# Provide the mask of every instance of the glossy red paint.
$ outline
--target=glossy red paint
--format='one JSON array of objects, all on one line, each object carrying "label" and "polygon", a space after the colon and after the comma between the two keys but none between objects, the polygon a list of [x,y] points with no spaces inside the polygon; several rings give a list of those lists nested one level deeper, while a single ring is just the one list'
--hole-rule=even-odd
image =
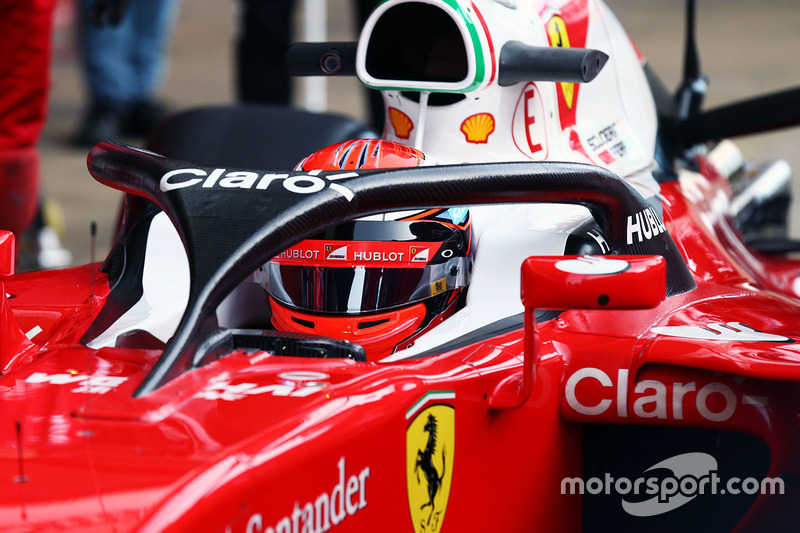
[{"label": "glossy red paint", "polygon": [[[416,481],[405,465],[407,431],[414,416],[433,404],[455,409],[450,488],[443,519],[446,530],[517,529],[579,530],[581,497],[560,494],[556,488],[564,477],[581,475],[583,425],[610,424],[710,427],[753,435],[765,441],[772,452],[769,473],[800,472],[799,464],[787,444],[798,437],[795,424],[799,352],[795,340],[799,314],[796,295],[777,292],[777,281],[740,265],[740,255],[717,236],[727,222],[704,202],[688,202],[676,186],[666,185],[665,223],[694,268],[698,289],[655,303],[649,297],[664,290],[645,275],[662,267],[658,258],[627,258],[627,272],[590,277],[554,267],[566,257],[529,260],[523,272],[523,299],[530,308],[557,303],[600,310],[568,310],[539,326],[535,377],[528,398],[516,409],[493,409],[492,398],[501,385],[522,376],[526,339],[522,329],[433,356],[390,363],[305,359],[239,350],[204,367],[188,371],[151,395],[133,399],[133,391],[161,353],[157,350],[118,348],[89,349],[77,342],[108,293],[107,279],[95,266],[15,276],[6,282],[6,330],[16,321],[20,331],[40,327],[22,356],[7,358],[0,382],[4,405],[0,439],[7,445],[0,480],[3,497],[0,520],[8,526],[47,528],[57,524],[80,529],[159,531],[261,531],[310,523],[358,530],[390,523],[400,530],[413,530],[407,484]],[[613,310],[579,298],[596,290],[572,286],[571,276],[589,283],[604,276],[620,285],[599,285],[607,293],[630,293],[657,306],[642,310]],[[708,324],[742,323],[750,329],[771,337],[720,342],[709,335]],[[498,514],[463,512],[475,508],[504,509]],[[785,273],[799,265],[784,260]],[[543,281],[532,274],[562,276]],[[511,472],[536,472],[535,476],[507,474]]]},{"label": "glossy red paint", "polygon": [[[653,308],[663,301],[666,290],[666,271],[665,260],[660,256],[616,256],[611,259],[600,256],[563,256],[559,257],[531,257],[523,261],[521,299],[526,308],[551,309],[644,309]],[[632,286],[639,287],[637,291],[629,291]]]},{"label": "glossy red paint", "polygon": [[302,312],[278,305],[273,305],[273,326],[282,331],[296,331],[347,340],[361,345],[367,351],[370,360],[379,360],[392,354],[399,340],[410,338],[418,329],[425,317],[425,305],[421,303],[391,311],[350,317],[346,316],[333,318]]},{"label": "glossy red paint", "polygon": [[15,238],[13,233],[9,231],[0,230],[0,279],[13,275],[15,268]]},{"label": "glossy red paint", "polygon": [[[672,297],[650,311],[569,311],[540,327],[542,353],[530,397],[518,410],[491,410],[486,399],[500,381],[519,375],[525,350],[521,329],[487,342],[427,358],[388,364],[312,360],[239,352],[179,377],[152,395],[132,399],[133,389],[158,356],[158,351],[109,348],[93,351],[75,343],[105,289],[103,276],[90,267],[58,273],[27,274],[8,282],[9,307],[24,325],[45,324],[37,351],[1,376],[4,410],[0,439],[9,445],[1,479],[4,497],[0,519],[5,524],[148,531],[251,531],[314,520],[359,529],[392,522],[401,530],[413,529],[407,504],[407,474],[403,465],[409,410],[428,394],[445,390],[447,398],[434,401],[454,407],[456,416],[453,478],[444,520],[448,530],[535,528],[578,530],[580,523],[580,497],[560,495],[555,488],[563,477],[581,475],[581,423],[609,423],[711,426],[749,433],[765,440],[773,451],[772,473],[797,466],[783,444],[796,430],[788,427],[796,386],[779,381],[798,378],[794,344],[758,353],[758,343],[736,352],[733,340],[719,348],[714,342],[660,337],[642,324],[684,325],[739,320],[758,330],[791,337],[796,320],[785,297],[742,287],[741,277],[703,280],[695,294]],[[45,282],[60,288],[58,302],[36,306],[37,293]],[[698,238],[681,241],[692,258],[709,250]],[[505,510],[491,516],[460,511],[479,507]],[[765,309],[783,306],[785,326]],[[537,476],[507,476],[512,470]],[[666,220],[671,227],[686,220]],[[750,376],[739,384],[734,376]]]},{"label": "glossy red paint", "polygon": [[[132,399],[132,391],[158,356],[158,351],[111,348],[91,350],[75,343],[108,290],[106,280],[94,267],[18,276],[7,282],[8,306],[24,329],[43,323],[36,351],[1,376],[5,422],[0,433],[12,455],[4,462],[2,522],[6,524],[66,524],[80,528],[154,531],[203,530],[255,531],[313,520],[359,529],[389,521],[404,530],[413,528],[407,504],[407,476],[403,464],[409,410],[428,395],[456,410],[454,468],[444,521],[448,530],[542,527],[576,531],[580,524],[580,497],[560,495],[554,488],[564,476],[581,474],[581,423],[711,426],[757,435],[773,449],[772,473],[798,468],[784,444],[797,430],[786,425],[793,411],[798,354],[795,344],[738,343],[664,336],[653,333],[653,327],[684,327],[740,321],[757,330],[792,339],[798,311],[790,296],[754,288],[765,279],[751,279],[719,241],[688,230],[696,217],[713,215],[666,187],[671,202],[665,222],[689,258],[708,256],[738,275],[697,276],[699,287],[691,293],[672,297],[650,310],[569,311],[540,326],[540,356],[530,396],[519,409],[493,410],[487,399],[501,381],[520,376],[525,345],[522,330],[436,356],[388,364],[300,359],[239,351],[179,377],[152,395]],[[553,267],[562,257],[535,260],[565,278],[538,284],[548,304],[569,294],[545,292],[577,275]],[[655,294],[660,288],[619,277],[621,286]],[[492,517],[460,512],[480,506],[505,510]],[[39,293],[48,284],[59,297],[46,299]],[[506,475],[509,471],[537,472],[536,477]],[[532,259],[525,268],[541,272]],[[502,494],[488,489],[503,485]]]},{"label": "glossy red paint", "polygon": [[[98,264],[57,271],[10,275],[8,238],[0,240],[0,526],[13,530],[288,532],[340,530],[453,531],[580,531],[586,499],[559,491],[564,479],[582,476],[590,462],[613,448],[591,448],[595,432],[703,429],[719,435],[752,436],[767,448],[764,474],[789,480],[785,497],[757,494],[738,523],[739,531],[756,531],[797,505],[799,489],[790,482],[800,477],[798,381],[800,377],[800,295],[795,290],[800,261],[759,255],[744,244],[726,210],[732,192],[719,171],[701,157],[698,172],[661,185],[664,230],[672,236],[698,287],[665,298],[664,261],[660,256],[616,256],[611,259],[539,256],[526,260],[520,276],[525,320],[429,353],[389,362],[279,355],[261,348],[233,346],[209,363],[189,365],[152,393],[136,396],[136,390],[164,353],[145,341],[93,349],[82,339],[108,302],[115,280]],[[587,3],[560,2],[573,48],[585,44]],[[413,499],[431,489],[430,479],[438,479],[431,507]],[[662,232],[645,217],[628,226]],[[570,120],[565,97],[560,94],[561,120]],[[638,452],[638,441],[615,443]],[[535,321],[535,309],[552,310]]]}]

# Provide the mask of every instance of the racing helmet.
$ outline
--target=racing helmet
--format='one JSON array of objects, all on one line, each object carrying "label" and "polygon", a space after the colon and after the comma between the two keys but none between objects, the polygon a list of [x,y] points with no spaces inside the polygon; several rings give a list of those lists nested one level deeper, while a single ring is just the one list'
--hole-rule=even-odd
[{"label": "racing helmet", "polygon": [[[376,360],[391,354],[397,349],[411,346],[415,338],[443,321],[463,305],[475,255],[469,208],[456,207],[397,212],[370,216],[346,222],[303,241],[281,253],[265,265],[262,281],[269,295],[273,325],[277,330],[313,334],[351,341],[364,347],[369,360]],[[355,170],[427,166],[431,161],[420,151],[396,142],[371,139],[360,139],[331,146],[307,157],[297,166],[297,170]]]}]

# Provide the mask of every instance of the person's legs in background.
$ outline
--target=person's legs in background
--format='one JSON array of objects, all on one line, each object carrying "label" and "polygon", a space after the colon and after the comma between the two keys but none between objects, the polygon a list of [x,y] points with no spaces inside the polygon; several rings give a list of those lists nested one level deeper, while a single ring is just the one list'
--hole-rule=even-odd
[{"label": "person's legs in background", "polygon": [[3,2],[0,8],[0,56],[4,58],[0,63],[0,229],[11,230],[15,235],[20,249],[23,234],[33,221],[36,214],[39,197],[39,156],[36,146],[46,117],[47,95],[50,81],[49,77],[52,24],[54,0],[31,2]]},{"label": "person's legs in background", "polygon": [[[79,146],[91,146],[105,140],[117,140],[121,135],[124,120],[128,112],[135,82],[135,72],[131,63],[127,58],[135,29],[135,24],[130,12],[126,13],[117,26],[98,26],[80,15],[87,12],[94,0],[80,0],[78,8],[79,28],[79,52],[82,64],[84,82],[88,99],[88,106],[84,119],[74,140]],[[128,9],[134,9],[138,2],[132,2]]]},{"label": "person's legs in background", "polygon": [[[169,39],[174,23],[177,7],[176,0],[137,0],[131,2],[118,25],[99,26],[87,20],[80,20],[80,52],[89,102],[87,112],[74,140],[78,146],[90,146],[106,140],[117,140],[122,136],[145,136],[165,116],[165,108],[156,102],[156,94],[162,80]],[[80,0],[79,13],[86,13],[94,0]]]},{"label": "person's legs in background", "polygon": [[131,17],[135,26],[133,38],[131,61],[135,74],[134,84],[132,88],[132,104],[125,126],[125,134],[140,137],[147,136],[165,116],[167,112],[166,107],[157,101],[157,93],[162,84],[168,65],[168,57],[167,50],[177,14],[179,1],[175,0],[136,0],[135,6],[131,6]]}]

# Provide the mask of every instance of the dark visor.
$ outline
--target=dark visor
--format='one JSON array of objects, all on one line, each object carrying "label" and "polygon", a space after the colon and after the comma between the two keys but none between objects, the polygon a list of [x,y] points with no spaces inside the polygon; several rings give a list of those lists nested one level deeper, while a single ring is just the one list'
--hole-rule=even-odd
[{"label": "dark visor", "polygon": [[284,265],[269,263],[266,284],[272,297],[288,306],[312,312],[339,313],[361,313],[378,312],[407,305],[464,285],[469,273],[466,257],[458,257],[441,264],[430,264],[424,268],[372,268],[363,266],[334,268],[330,267]]}]

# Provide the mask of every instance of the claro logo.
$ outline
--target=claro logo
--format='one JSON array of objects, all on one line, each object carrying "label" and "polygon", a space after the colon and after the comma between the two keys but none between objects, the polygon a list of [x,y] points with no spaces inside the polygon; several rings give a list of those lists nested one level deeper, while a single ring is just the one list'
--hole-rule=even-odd
[{"label": "claro logo", "polygon": [[713,382],[702,384],[692,381],[666,384],[656,380],[643,380],[637,383],[629,398],[628,369],[619,369],[615,381],[601,369],[588,367],[578,370],[569,377],[565,386],[565,398],[569,407],[579,414],[590,416],[600,416],[614,408],[618,417],[625,418],[629,416],[629,399],[632,401],[632,415],[641,418],[648,418],[682,420],[685,412],[695,412],[704,419],[713,422],[722,422],[731,418],[740,404],[764,406],[768,403],[768,397],[743,394],[739,395],[729,386],[720,382]]},{"label": "claro logo", "polygon": [[[262,174],[250,171],[236,171],[228,172],[224,169],[217,168],[209,173],[204,170],[195,168],[183,168],[170,171],[163,175],[160,181],[160,189],[165,192],[189,187],[233,189],[243,189],[265,191],[272,187],[281,186],[288,191],[299,194],[314,194],[324,189],[329,188],[343,195],[350,202],[355,194],[345,186],[335,183],[336,180],[359,176],[354,172],[327,175],[323,177],[318,175],[320,171],[316,170],[303,174],[297,175],[266,173]],[[281,183],[273,185],[276,180]]]}]

